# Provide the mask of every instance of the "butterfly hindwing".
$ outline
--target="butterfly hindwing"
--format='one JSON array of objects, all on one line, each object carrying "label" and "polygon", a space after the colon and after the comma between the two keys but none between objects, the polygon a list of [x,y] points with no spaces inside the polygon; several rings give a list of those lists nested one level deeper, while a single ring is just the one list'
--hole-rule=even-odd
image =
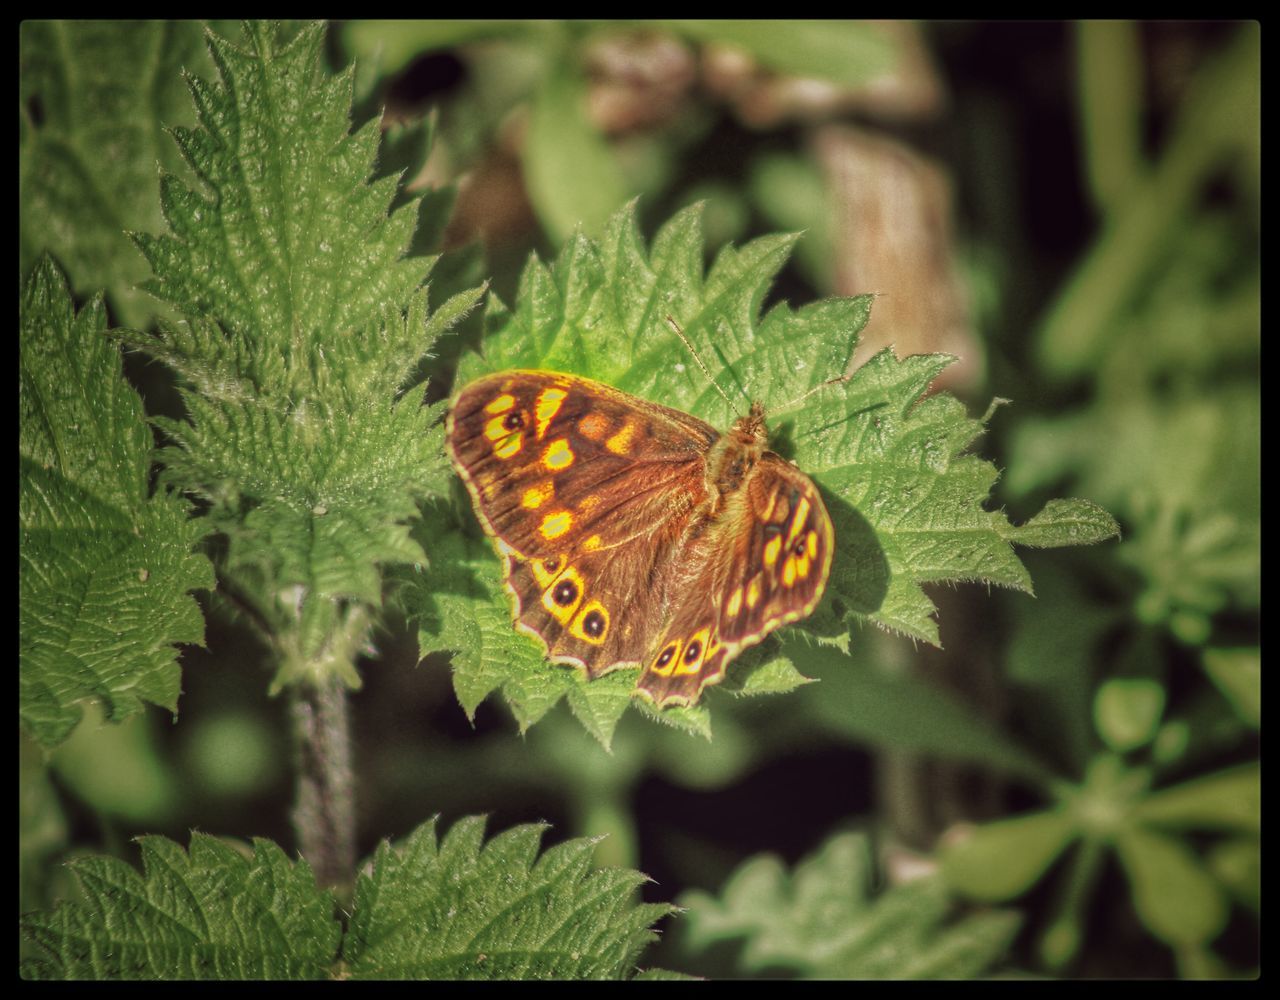
[{"label": "butterfly hindwing", "polygon": [[737,504],[730,504],[720,520],[712,524],[706,543],[685,554],[687,563],[704,567],[700,574],[672,596],[668,624],[650,650],[638,687],[660,705],[667,703],[694,704],[705,686],[722,680],[727,662],[780,626],[808,616],[820,600],[828,574],[833,546],[833,531],[827,511],[812,480],[778,456],[766,451],[745,479]]},{"label": "butterfly hindwing", "polygon": [[773,453],[765,453],[745,487],[749,510],[739,535],[745,543],[730,547],[731,563],[723,590],[718,593],[720,635],[726,644],[737,649],[753,644],[776,628],[809,616],[820,599],[829,571],[834,541],[832,523],[813,480]]}]

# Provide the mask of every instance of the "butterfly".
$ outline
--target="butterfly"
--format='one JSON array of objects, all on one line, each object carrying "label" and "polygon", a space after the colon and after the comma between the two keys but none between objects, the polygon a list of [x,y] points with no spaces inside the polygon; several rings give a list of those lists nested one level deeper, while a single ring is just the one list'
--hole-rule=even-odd
[{"label": "butterfly", "polygon": [[470,493],[476,515],[500,557],[516,629],[539,640],[549,660],[581,668],[592,679],[620,668],[641,667],[636,691],[659,706],[695,704],[705,686],[722,681],[728,662],[777,628],[812,614],[828,579],[834,544],[832,523],[813,480],[769,449],[763,407],[757,402],[723,434],[698,418],[583,377],[541,370],[509,370],[476,379],[459,392],[446,419],[446,442],[452,463]]}]

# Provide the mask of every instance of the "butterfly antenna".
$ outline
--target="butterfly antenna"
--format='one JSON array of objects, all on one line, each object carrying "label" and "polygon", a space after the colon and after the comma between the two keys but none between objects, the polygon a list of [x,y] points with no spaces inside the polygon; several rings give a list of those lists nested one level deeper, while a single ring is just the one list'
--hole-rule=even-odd
[{"label": "butterfly antenna", "polygon": [[779,413],[788,411],[813,395],[833,385],[846,383],[851,380],[851,375],[847,374],[829,379],[821,383],[807,391],[798,397],[778,408]]},{"label": "butterfly antenna", "polygon": [[710,384],[716,390],[735,413],[739,412],[737,407],[711,375],[707,367],[680,326],[674,318],[668,314],[665,318],[667,323],[682,341]]}]

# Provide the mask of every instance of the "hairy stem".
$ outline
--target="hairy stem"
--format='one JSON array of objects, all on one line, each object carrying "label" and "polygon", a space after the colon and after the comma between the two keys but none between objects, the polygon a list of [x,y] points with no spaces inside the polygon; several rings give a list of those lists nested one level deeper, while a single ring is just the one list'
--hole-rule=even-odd
[{"label": "hairy stem", "polygon": [[301,853],[311,866],[319,886],[345,888],[353,882],[355,859],[355,815],[347,686],[339,677],[330,677],[318,687],[307,683],[290,686],[290,710],[298,785],[292,818]]}]

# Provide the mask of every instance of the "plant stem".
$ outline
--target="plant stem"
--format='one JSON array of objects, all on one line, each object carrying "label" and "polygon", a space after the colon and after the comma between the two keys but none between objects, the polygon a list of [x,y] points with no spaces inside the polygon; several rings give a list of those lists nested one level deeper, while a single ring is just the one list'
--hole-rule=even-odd
[{"label": "plant stem", "polygon": [[292,818],[301,854],[311,866],[319,886],[345,888],[353,882],[355,859],[355,815],[347,686],[340,677],[330,677],[319,686],[306,684],[290,685],[290,709],[298,784]]}]

